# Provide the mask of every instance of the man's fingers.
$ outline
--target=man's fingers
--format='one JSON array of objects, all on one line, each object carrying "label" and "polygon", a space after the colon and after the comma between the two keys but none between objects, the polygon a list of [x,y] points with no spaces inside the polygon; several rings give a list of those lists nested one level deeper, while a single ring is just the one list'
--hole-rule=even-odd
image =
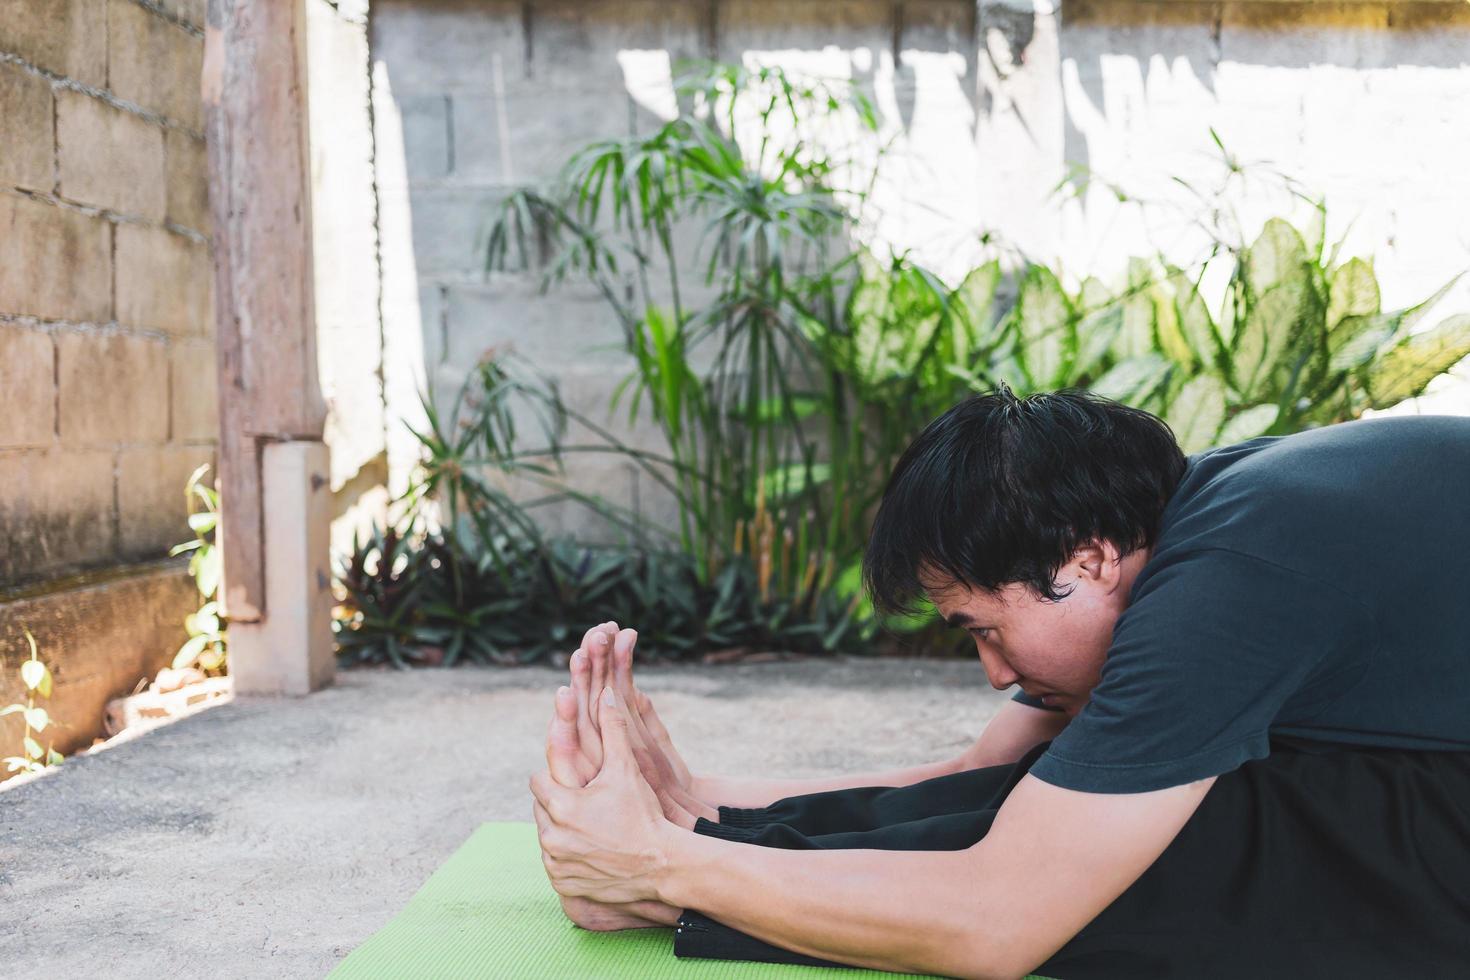
[{"label": "man's fingers", "polygon": [[530,787],[533,797],[545,810],[553,823],[559,823],[567,805],[571,802],[572,795],[580,791],[562,786],[554,780],[549,771],[544,770],[531,776]]},{"label": "man's fingers", "polygon": [[636,700],[632,672],[632,667],[638,634],[635,629],[629,628],[618,631],[613,643],[614,683],[621,697],[631,710],[636,710]]},{"label": "man's fingers", "polygon": [[580,751],[594,771],[600,768],[602,756],[600,735],[592,721],[591,702],[598,692],[591,688],[591,660],[585,650],[578,650],[573,656],[570,664],[577,715],[577,727]]},{"label": "man's fingers", "polygon": [[594,698],[589,707],[590,718],[594,727],[600,727],[600,705],[596,699],[604,687],[608,684],[610,675],[610,643],[606,630],[600,629],[592,639],[590,645],[586,651],[591,661],[590,689]]},{"label": "man's fingers", "polygon": [[600,699],[602,713],[601,726],[604,760],[600,778],[614,768],[623,774],[637,773],[639,768],[637,760],[634,756],[628,717],[612,687],[605,687]]},{"label": "man's fingers", "polygon": [[555,708],[546,750],[548,770],[557,783],[568,787],[579,788],[586,784],[577,764],[579,751],[576,723],[576,705],[575,696],[571,688],[562,685],[555,695]]}]

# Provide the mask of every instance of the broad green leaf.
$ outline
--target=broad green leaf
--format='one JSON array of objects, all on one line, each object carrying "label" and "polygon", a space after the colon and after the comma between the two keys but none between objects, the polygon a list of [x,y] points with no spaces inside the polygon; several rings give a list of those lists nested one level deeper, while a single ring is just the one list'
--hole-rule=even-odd
[{"label": "broad green leaf", "polygon": [[1213,375],[1206,374],[1195,377],[1186,383],[1171,403],[1163,417],[1174,432],[1181,449],[1188,454],[1212,447],[1225,415],[1227,393],[1224,383]]},{"label": "broad green leaf", "polygon": [[1268,431],[1275,422],[1279,414],[1279,406],[1272,404],[1262,404],[1248,407],[1226,422],[1218,436],[1217,443],[1222,446],[1231,445],[1254,438]]},{"label": "broad green leaf", "polygon": [[202,549],[198,552],[199,562],[197,570],[196,581],[198,590],[203,598],[211,598],[215,596],[219,585],[222,571],[222,553],[216,545],[206,549]]},{"label": "broad green leaf", "polygon": [[1336,372],[1355,369],[1372,360],[1383,346],[1389,343],[1399,330],[1402,319],[1401,313],[1349,316],[1344,318],[1330,336],[1329,368]]},{"label": "broad green leaf", "polygon": [[217,514],[206,512],[200,512],[189,515],[188,520],[189,527],[197,534],[201,536],[215,529],[218,519]]},{"label": "broad green leaf", "polygon": [[23,746],[28,758],[33,759],[40,759],[43,755],[43,751],[41,746],[34,738],[28,737],[23,737]]},{"label": "broad green leaf", "polygon": [[61,764],[64,760],[62,754],[52,749],[48,749],[46,764],[52,766]]},{"label": "broad green leaf", "polygon": [[1174,289],[1174,305],[1180,330],[1195,353],[1206,367],[1218,364],[1221,346],[1213,319],[1204,300],[1194,282],[1182,274],[1176,274],[1170,279]]},{"label": "broad green leaf", "polygon": [[1460,314],[1446,319],[1432,329],[1410,336],[1388,352],[1370,369],[1366,382],[1373,409],[1388,408],[1406,399],[1418,396],[1432,380],[1447,371],[1470,353],[1470,314]]},{"label": "broad green leaf", "polygon": [[1429,313],[1433,308],[1457,283],[1463,277],[1464,273],[1460,273],[1455,276],[1424,301],[1402,311],[1401,330],[1407,333],[1412,331],[1415,325]]},{"label": "broad green leaf", "polygon": [[1298,282],[1303,276],[1307,259],[1306,247],[1300,234],[1285,219],[1273,218],[1266,223],[1261,233],[1247,251],[1245,266],[1247,282],[1254,296],[1261,297],[1274,286]]},{"label": "broad green leaf", "polygon": [[1153,270],[1145,260],[1134,258],[1129,263],[1127,294],[1121,298],[1122,322],[1120,330],[1112,348],[1113,356],[1120,361],[1150,354],[1156,350],[1155,333],[1156,309],[1150,286],[1153,276]]},{"label": "broad green leaf", "polygon": [[178,670],[193,665],[210,637],[200,634],[192,637],[182,646],[173,659],[172,664],[173,669]]},{"label": "broad green leaf", "polygon": [[1123,323],[1123,310],[1119,304],[1111,304],[1088,312],[1078,322],[1076,327],[1078,352],[1073,367],[1074,376],[1083,376],[1090,373],[1099,366],[1116,340]]},{"label": "broad green leaf", "polygon": [[198,662],[200,668],[207,671],[219,669],[224,664],[224,652],[216,645],[211,645],[201,653]]},{"label": "broad green leaf", "polygon": [[1353,258],[1332,272],[1329,283],[1329,301],[1327,309],[1326,324],[1329,331],[1335,331],[1344,318],[1372,316],[1380,311],[1380,296],[1378,284],[1371,263],[1359,258]]},{"label": "broad green leaf", "polygon": [[1034,386],[1043,390],[1056,385],[1075,349],[1075,339],[1070,304],[1054,274],[1044,266],[1032,266],[1027,271],[1020,288],[1017,303],[1016,319],[1021,345],[1017,353],[1022,366]]},{"label": "broad green leaf", "polygon": [[1127,404],[1135,404],[1144,400],[1153,393],[1169,374],[1171,366],[1166,359],[1153,352],[1118,363],[1091,385],[1090,390],[1104,397]]},{"label": "broad green leaf", "polygon": [[47,711],[41,707],[34,707],[32,708],[27,708],[24,714],[26,722],[32,729],[38,732],[44,731],[48,725],[50,720]]},{"label": "broad green leaf", "polygon": [[[1178,310],[1170,297],[1165,295],[1156,287],[1154,291],[1155,317],[1156,332],[1160,350],[1168,358],[1186,369],[1193,367],[1196,362],[1196,353],[1192,345],[1182,330]],[[1206,358],[1210,352],[1207,347],[1202,353]]]},{"label": "broad green leaf", "polygon": [[1270,376],[1272,370],[1299,330],[1302,317],[1303,291],[1300,283],[1287,282],[1273,287],[1258,298],[1248,313],[1232,355],[1236,391],[1244,398],[1251,398]]},{"label": "broad green leaf", "polygon": [[970,271],[953,293],[951,301],[965,329],[956,331],[957,343],[960,336],[968,340],[968,348],[964,351],[956,351],[956,354],[964,354],[985,343],[994,318],[994,300],[1000,277],[999,262],[992,261]]},{"label": "broad green leaf", "polygon": [[22,663],[21,668],[21,676],[24,684],[28,690],[40,692],[44,685],[47,689],[42,696],[49,696],[49,683],[50,675],[48,670],[42,662],[37,660],[29,660]]}]

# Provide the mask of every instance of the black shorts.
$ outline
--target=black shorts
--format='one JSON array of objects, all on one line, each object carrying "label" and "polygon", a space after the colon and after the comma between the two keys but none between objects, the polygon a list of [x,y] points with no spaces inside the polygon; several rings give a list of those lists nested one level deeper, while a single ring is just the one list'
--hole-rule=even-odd
[{"label": "black shorts", "polygon": [[[1059,980],[1183,978],[1198,980],[1470,978],[1470,753],[1403,751],[1273,738],[1271,755],[1221,776],[1175,840],[1144,875],[1035,972]],[[985,836],[1003,800],[1046,746],[1042,744],[1014,765],[976,769],[903,787],[842,790],[788,798],[759,809],[720,808],[720,824],[699,820],[695,832],[753,845],[788,848],[855,848],[940,851],[965,849]],[[682,915],[673,950],[679,956],[832,966],[840,964],[782,950],[689,910]]]}]

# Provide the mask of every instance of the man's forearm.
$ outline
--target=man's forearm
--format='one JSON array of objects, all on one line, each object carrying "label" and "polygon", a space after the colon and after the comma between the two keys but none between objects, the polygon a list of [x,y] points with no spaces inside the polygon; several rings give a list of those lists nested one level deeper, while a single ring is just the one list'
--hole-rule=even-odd
[{"label": "man's forearm", "polygon": [[787,797],[848,788],[876,786],[906,786],[932,778],[957,772],[965,768],[963,761],[957,758],[902,769],[888,770],[875,773],[788,779],[771,779],[692,776],[691,794],[711,807],[726,806],[743,808],[764,807]]},{"label": "man's forearm", "polygon": [[985,923],[993,910],[987,909],[973,851],[790,850],[747,846],[672,828],[668,849],[668,864],[658,889],[660,900],[677,907],[696,909],[730,927],[789,950],[871,969],[965,977],[1019,976],[1025,970],[1003,965],[1003,948],[986,946]]}]

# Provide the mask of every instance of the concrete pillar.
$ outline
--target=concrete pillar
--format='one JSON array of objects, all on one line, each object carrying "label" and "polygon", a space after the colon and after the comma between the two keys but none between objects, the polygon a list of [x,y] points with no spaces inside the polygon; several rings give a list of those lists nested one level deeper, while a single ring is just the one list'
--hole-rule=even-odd
[{"label": "concrete pillar", "polygon": [[222,595],[231,630],[230,670],[238,693],[303,694],[332,680],[329,576],[330,469],[323,438],[325,413],[317,361],[311,192],[308,144],[304,0],[210,0],[204,48],[203,91],[210,172],[219,375]]},{"label": "concrete pillar", "polygon": [[237,693],[302,695],[330,684],[334,675],[334,658],[331,625],[332,596],[328,546],[332,513],[329,452],[321,441],[292,441],[265,443],[261,459],[266,607],[270,614],[260,621],[230,624],[230,669]]}]

